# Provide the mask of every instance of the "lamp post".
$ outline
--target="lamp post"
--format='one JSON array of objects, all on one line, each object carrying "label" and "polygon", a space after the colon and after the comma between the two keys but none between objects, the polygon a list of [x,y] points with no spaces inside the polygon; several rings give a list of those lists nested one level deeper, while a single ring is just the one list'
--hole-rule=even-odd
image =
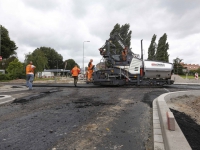
[{"label": "lamp post", "polygon": [[57,61],[57,77],[58,75],[58,59]]},{"label": "lamp post", "polygon": [[85,74],[84,63],[84,43],[87,42],[91,42],[89,41],[84,41],[83,44],[83,74]]}]

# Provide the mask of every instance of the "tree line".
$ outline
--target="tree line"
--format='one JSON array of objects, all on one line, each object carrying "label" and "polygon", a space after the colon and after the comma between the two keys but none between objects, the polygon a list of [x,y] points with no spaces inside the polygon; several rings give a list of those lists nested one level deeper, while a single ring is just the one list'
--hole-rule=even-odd
[{"label": "tree line", "polygon": [[6,71],[6,75],[0,74],[0,80],[6,80],[18,78],[25,78],[25,67],[31,60],[36,67],[35,72],[41,72],[45,69],[63,69],[70,70],[76,65],[80,66],[72,59],[63,60],[63,58],[61,54],[60,54],[54,49],[50,47],[43,47],[37,48],[32,52],[27,53],[29,54],[25,54],[25,58],[24,62],[20,62],[17,57],[17,53],[16,51],[18,48],[15,43],[15,42],[10,39],[8,30],[4,27],[0,25],[0,56],[4,59],[0,61],[0,69],[4,69]]}]

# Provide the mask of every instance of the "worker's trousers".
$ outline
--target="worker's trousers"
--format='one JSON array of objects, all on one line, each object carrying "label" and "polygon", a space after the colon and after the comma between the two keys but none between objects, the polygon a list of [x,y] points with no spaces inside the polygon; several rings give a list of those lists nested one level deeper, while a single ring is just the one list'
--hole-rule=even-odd
[{"label": "worker's trousers", "polygon": [[34,74],[27,74],[26,77],[26,85],[29,89],[30,91],[32,88],[32,86],[34,78]]}]

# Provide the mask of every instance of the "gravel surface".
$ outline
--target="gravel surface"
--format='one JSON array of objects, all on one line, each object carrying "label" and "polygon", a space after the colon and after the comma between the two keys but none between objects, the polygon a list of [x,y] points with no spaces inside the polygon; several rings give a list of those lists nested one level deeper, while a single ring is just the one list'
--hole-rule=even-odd
[{"label": "gravel surface", "polygon": [[[146,87],[106,87],[108,88],[98,87],[90,88],[86,86],[75,88],[67,84],[68,87],[65,88],[63,83],[59,88],[58,84],[52,85],[55,87],[42,87],[42,85],[34,84],[34,90],[29,91],[5,93],[13,95],[17,100],[13,103],[0,106],[0,149],[4,150],[17,149],[35,149],[39,150],[48,149],[56,150],[60,149],[73,150],[88,150],[92,149],[103,150],[108,149],[123,150],[142,149],[151,150],[153,149],[152,136],[152,101],[161,94],[168,92],[182,91],[195,89],[200,89],[200,86],[182,85],[178,85],[166,86],[162,88]],[[193,149],[199,149],[199,126],[197,123],[198,113],[195,118],[190,119],[186,114],[175,108],[175,105],[172,110],[178,123],[190,144]],[[189,101],[185,100],[185,105],[189,106],[194,110],[198,112],[199,105],[198,101],[192,103],[193,98]],[[21,80],[16,83],[26,83]],[[47,91],[58,90],[53,93]],[[196,104],[193,108],[191,104]],[[49,84],[45,86],[50,86],[53,84]],[[189,96],[191,99],[193,96]]]},{"label": "gravel surface", "polygon": [[[131,88],[122,87],[118,88],[112,87],[102,88],[55,88],[59,91],[53,93],[43,92],[42,97],[29,97],[20,98],[15,92],[15,96],[18,96],[17,100],[10,104],[0,106],[0,130],[0,149],[52,149],[65,149],[69,150],[74,149],[78,150],[95,149],[101,150],[110,149],[122,150],[137,149],[153,150],[152,137],[152,109],[149,104],[153,101],[154,98],[165,92],[165,90],[156,88]],[[40,91],[39,88],[30,92],[36,95]],[[155,91],[153,95],[150,92]]]}]

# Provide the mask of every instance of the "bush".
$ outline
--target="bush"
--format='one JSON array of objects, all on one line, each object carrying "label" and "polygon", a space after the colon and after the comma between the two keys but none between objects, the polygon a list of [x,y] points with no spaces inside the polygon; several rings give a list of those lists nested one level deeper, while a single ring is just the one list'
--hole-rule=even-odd
[{"label": "bush", "polygon": [[9,80],[11,80],[11,78],[9,74],[0,74],[0,81]]},{"label": "bush", "polygon": [[0,81],[8,80],[19,79],[26,79],[26,75],[23,73],[18,73],[14,74],[0,74]]}]

